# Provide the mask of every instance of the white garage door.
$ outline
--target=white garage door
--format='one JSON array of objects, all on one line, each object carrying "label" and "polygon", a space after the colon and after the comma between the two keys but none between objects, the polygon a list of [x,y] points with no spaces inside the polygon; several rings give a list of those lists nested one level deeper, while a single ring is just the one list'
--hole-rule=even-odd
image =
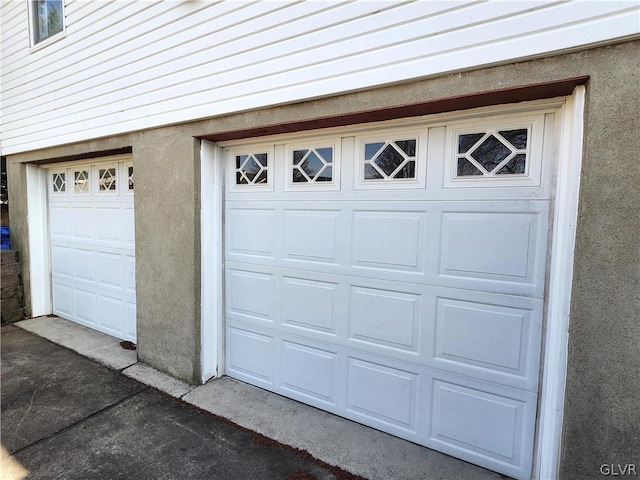
[{"label": "white garage door", "polygon": [[550,170],[554,113],[550,111],[440,123],[420,123],[318,136],[285,137],[267,142],[230,145],[227,157],[225,224],[226,326],[226,371],[228,375],[505,474],[526,479],[531,473],[538,383],[549,212]]},{"label": "white garage door", "polygon": [[133,166],[130,161],[112,161],[90,165],[75,165],[49,169],[48,173],[49,213],[53,306],[53,312],[57,315],[122,339],[136,342],[135,259],[133,194],[134,188]]}]

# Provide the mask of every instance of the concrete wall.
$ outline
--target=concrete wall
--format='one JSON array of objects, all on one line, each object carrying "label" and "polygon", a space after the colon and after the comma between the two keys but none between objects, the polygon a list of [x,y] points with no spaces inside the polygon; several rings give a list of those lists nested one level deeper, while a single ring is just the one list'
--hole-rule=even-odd
[{"label": "concrete wall", "polygon": [[[139,359],[187,381],[198,378],[200,323],[199,157],[193,136],[405,104],[584,75],[591,76],[587,88],[585,141],[569,342],[570,348],[561,476],[567,479],[601,478],[600,465],[607,463],[640,463],[640,407],[640,342],[639,301],[640,255],[638,247],[640,188],[638,117],[640,42],[636,41],[538,60],[484,69],[335,97],[237,114],[180,126],[163,128],[120,137],[10,156],[10,192],[13,187],[12,206],[24,200],[23,181],[17,162],[132,145],[136,175],[136,235]],[[26,230],[26,223],[12,212],[11,224]],[[18,234],[18,243],[26,237]]]}]

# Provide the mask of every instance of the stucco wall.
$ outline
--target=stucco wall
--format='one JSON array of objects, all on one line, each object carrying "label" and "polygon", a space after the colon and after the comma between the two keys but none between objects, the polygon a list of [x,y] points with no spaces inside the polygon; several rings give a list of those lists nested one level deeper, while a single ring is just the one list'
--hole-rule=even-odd
[{"label": "stucco wall", "polygon": [[195,384],[199,380],[200,271],[199,198],[200,182],[196,140],[180,127],[170,127],[142,133],[134,141],[134,164],[136,179],[135,199],[137,320],[139,360]]},{"label": "stucco wall", "polygon": [[640,100],[640,46],[636,43],[624,46],[601,49],[575,56],[579,62],[590,65],[584,150],[569,338],[569,361],[561,477],[569,479],[603,478],[599,468],[604,464],[634,464],[640,474],[640,155],[639,124]]},{"label": "stucco wall", "polygon": [[[128,145],[132,145],[136,177],[136,267],[138,298],[138,337],[140,359],[180,378],[193,381],[198,377],[200,325],[199,160],[193,136],[411,103],[585,75],[591,76],[587,88],[585,139],[571,315],[567,396],[560,478],[571,479],[601,478],[600,465],[607,463],[640,463],[640,409],[637,402],[640,397],[640,284],[640,251],[637,244],[640,230],[640,170],[638,159],[639,66],[640,42],[636,41],[538,60],[445,76],[413,83],[228,116],[176,127],[169,127],[116,138],[22,154],[9,158],[12,163]],[[24,181],[13,164],[9,171],[13,206],[24,198]],[[11,225],[26,231],[25,220],[13,217],[24,214],[22,206],[12,210]]]}]

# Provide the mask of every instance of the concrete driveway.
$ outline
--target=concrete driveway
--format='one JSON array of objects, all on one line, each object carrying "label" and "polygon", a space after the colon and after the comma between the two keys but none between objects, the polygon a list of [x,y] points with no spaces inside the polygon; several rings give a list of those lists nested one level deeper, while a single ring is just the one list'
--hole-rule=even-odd
[{"label": "concrete driveway", "polygon": [[212,379],[203,385],[188,385],[137,361],[137,352],[117,339],[55,316],[46,316],[24,320],[2,328],[1,424],[2,460],[0,480],[23,478],[27,470],[30,478],[220,479],[274,479],[297,480],[325,479],[414,480],[503,480],[504,476],[228,377]]},{"label": "concrete driveway", "polygon": [[13,326],[4,326],[1,330],[1,407],[2,479],[155,479],[283,479],[292,480],[360,478],[312,459],[309,455],[278,444],[261,435],[250,432],[83,357],[74,352]]}]

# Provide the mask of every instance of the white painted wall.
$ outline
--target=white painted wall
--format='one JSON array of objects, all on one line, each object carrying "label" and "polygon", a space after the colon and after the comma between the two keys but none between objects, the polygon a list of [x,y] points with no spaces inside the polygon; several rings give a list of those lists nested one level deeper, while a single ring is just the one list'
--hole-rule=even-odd
[{"label": "white painted wall", "polygon": [[65,36],[44,46],[30,47],[27,2],[15,0],[1,3],[2,41],[2,154],[13,153],[276,104],[285,103],[475,67],[492,65],[640,35],[639,6],[637,0],[557,1],[345,1],[145,1],[127,0],[103,1],[65,0]]}]

